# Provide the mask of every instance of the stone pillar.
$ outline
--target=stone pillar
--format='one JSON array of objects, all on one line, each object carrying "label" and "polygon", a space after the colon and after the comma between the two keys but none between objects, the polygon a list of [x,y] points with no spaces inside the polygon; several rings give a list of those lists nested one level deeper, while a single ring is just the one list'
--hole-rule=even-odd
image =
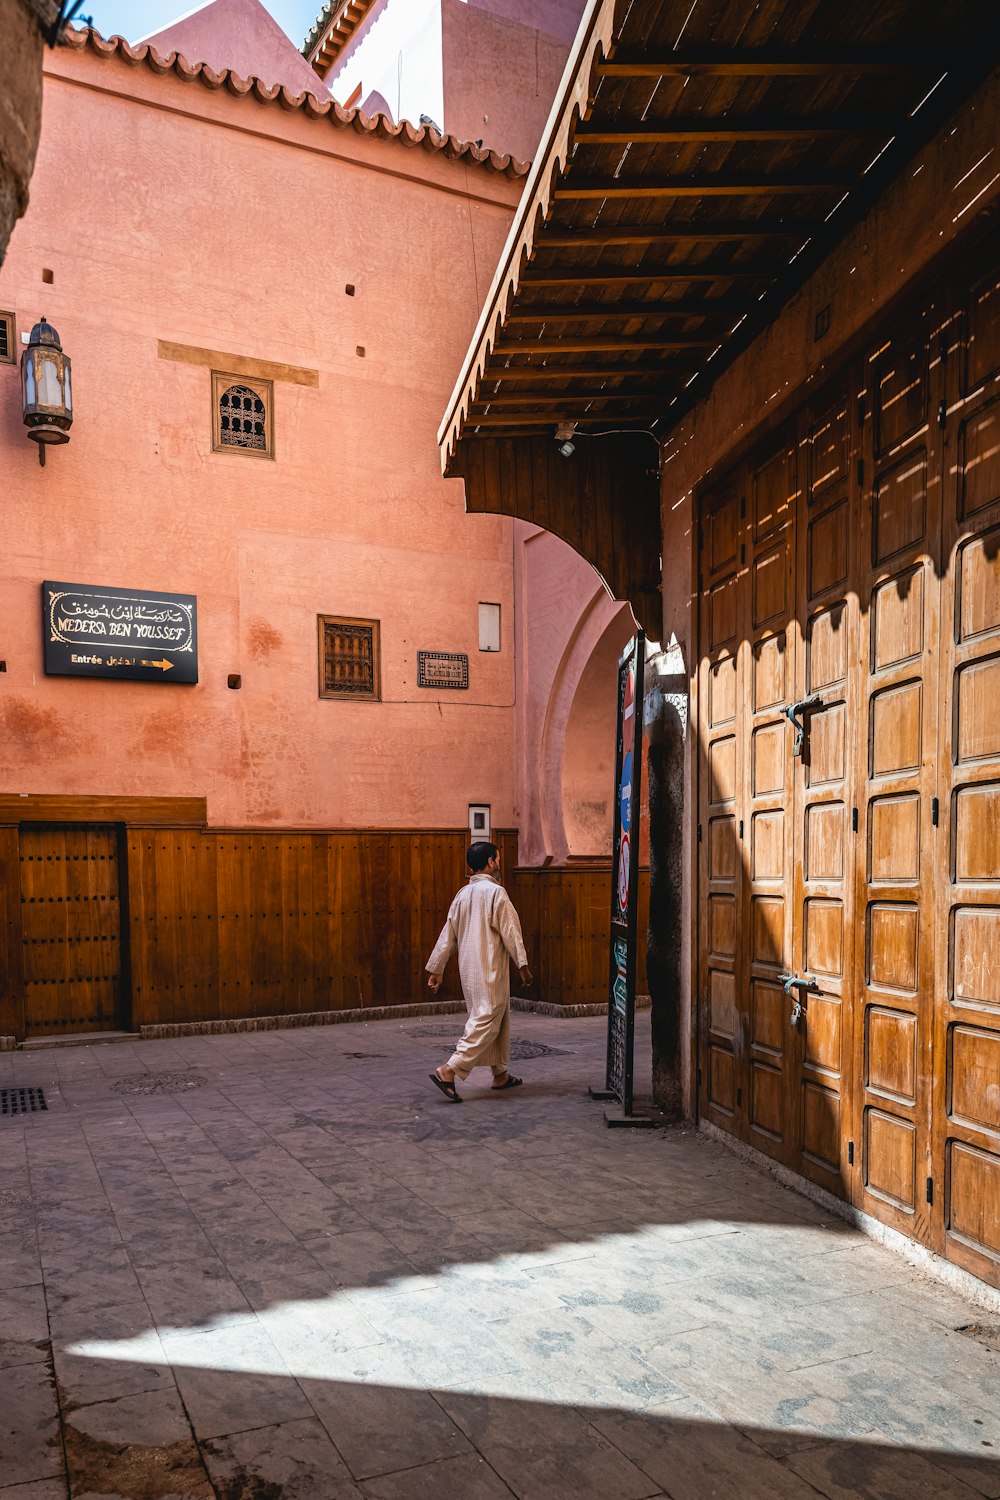
[{"label": "stone pillar", "polygon": [[652,1009],[653,1101],[673,1119],[685,1114],[685,1082],[683,1010],[687,999],[682,960],[687,947],[683,941],[685,809],[684,793],[688,711],[688,679],[680,646],[675,644],[650,656],[646,662],[644,727],[647,740],[650,853],[650,890],[647,977]]},{"label": "stone pillar", "polygon": [[28,201],[28,187],[34,165],[41,125],[43,40],[40,26],[51,7],[40,1],[29,4],[27,0],[0,0],[0,169],[0,265],[4,259],[10,235],[17,220],[25,211]]}]

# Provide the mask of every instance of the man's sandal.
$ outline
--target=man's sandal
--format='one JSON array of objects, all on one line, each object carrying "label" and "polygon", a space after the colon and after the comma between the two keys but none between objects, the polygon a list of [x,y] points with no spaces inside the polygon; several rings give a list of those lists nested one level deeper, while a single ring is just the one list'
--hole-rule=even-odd
[{"label": "man's sandal", "polygon": [[461,1097],[457,1092],[454,1083],[442,1079],[436,1072],[432,1072],[429,1076],[431,1080],[445,1095],[450,1102],[462,1102]]},{"label": "man's sandal", "polygon": [[490,1090],[499,1092],[518,1087],[522,1085],[523,1080],[512,1075],[508,1075],[504,1084],[493,1084]]}]

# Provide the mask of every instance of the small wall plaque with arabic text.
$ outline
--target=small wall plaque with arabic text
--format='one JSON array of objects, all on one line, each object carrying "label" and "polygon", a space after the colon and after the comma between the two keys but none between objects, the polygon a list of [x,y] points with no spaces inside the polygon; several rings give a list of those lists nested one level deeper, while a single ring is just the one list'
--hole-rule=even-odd
[{"label": "small wall plaque with arabic text", "polygon": [[469,689],[469,659],[467,654],[426,651],[417,651],[418,669],[417,687],[444,689]]}]

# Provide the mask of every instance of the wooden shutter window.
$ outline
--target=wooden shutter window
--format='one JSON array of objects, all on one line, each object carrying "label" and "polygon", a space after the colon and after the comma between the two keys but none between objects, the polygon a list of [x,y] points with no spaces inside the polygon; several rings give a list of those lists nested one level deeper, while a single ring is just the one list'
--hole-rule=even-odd
[{"label": "wooden shutter window", "polygon": [[380,670],[379,621],[319,615],[319,693],[321,698],[346,698],[364,701],[378,701],[380,697]]},{"label": "wooden shutter window", "polygon": [[9,363],[13,364],[17,362],[15,339],[15,321],[13,312],[0,311],[0,363]]}]

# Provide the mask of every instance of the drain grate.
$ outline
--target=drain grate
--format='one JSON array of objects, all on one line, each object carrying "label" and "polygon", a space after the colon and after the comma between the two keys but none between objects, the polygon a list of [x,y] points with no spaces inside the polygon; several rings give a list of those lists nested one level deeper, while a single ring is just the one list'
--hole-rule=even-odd
[{"label": "drain grate", "polygon": [[0,1118],[7,1118],[22,1114],[47,1111],[48,1107],[46,1102],[43,1088],[39,1087],[0,1088]]}]

